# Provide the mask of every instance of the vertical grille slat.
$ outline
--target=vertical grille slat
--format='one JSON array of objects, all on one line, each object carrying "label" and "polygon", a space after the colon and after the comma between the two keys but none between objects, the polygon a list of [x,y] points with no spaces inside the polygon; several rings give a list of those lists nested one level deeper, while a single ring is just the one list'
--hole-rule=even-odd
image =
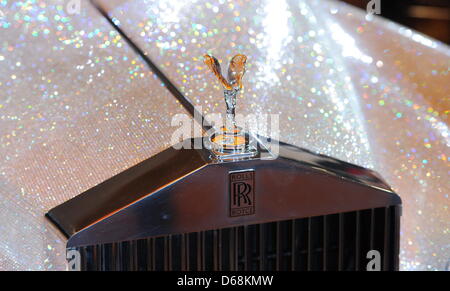
[{"label": "vertical grille slat", "polygon": [[306,271],[308,269],[309,245],[309,219],[298,219],[296,224],[298,225],[297,232],[297,237],[296,242],[297,246],[297,266],[296,270],[302,271]]},{"label": "vertical grille slat", "polygon": [[296,229],[296,220],[294,220],[292,221],[291,230],[292,234],[291,239],[291,270],[295,271],[297,269],[296,266],[297,249],[296,244],[296,238],[297,234]]},{"label": "vertical grille slat", "polygon": [[97,271],[98,263],[98,245],[94,245],[96,246],[91,247],[92,261],[91,270],[93,271]]},{"label": "vertical grille slat", "polygon": [[188,247],[187,240],[187,236],[186,234],[182,234],[181,239],[181,270],[184,271],[188,271],[188,257],[187,253]]},{"label": "vertical grille slat", "polygon": [[247,248],[248,256],[248,270],[256,271],[259,270],[259,259],[260,255],[259,250],[259,241],[260,243],[259,229],[258,225],[249,225],[248,228],[248,244]]},{"label": "vertical grille slat", "polygon": [[339,242],[338,245],[338,270],[341,271],[343,270],[344,262],[344,220],[343,215],[341,212],[338,216],[339,221],[338,224],[339,224],[338,231]]},{"label": "vertical grille slat", "polygon": [[213,270],[215,271],[219,271],[220,269],[220,259],[219,261],[220,253],[220,245],[219,232],[218,230],[214,230],[213,233]]},{"label": "vertical grille slat", "polygon": [[237,270],[239,271],[241,270],[245,270],[245,254],[246,250],[245,239],[245,233],[244,226],[241,226],[236,228],[236,243],[237,263]]},{"label": "vertical grille slat", "polygon": [[126,251],[126,242],[120,242],[117,244],[117,248],[116,250],[117,254],[116,269],[117,270],[126,270],[126,261],[124,257],[126,255],[124,255]]},{"label": "vertical grille slat", "polygon": [[327,263],[328,247],[328,228],[327,230],[328,222],[328,216],[324,216],[323,229],[323,271],[327,271],[327,267],[328,261]]},{"label": "vertical grille slat", "polygon": [[265,269],[268,270],[274,270],[276,269],[277,259],[277,226],[276,228],[277,223],[275,222],[271,222],[266,225],[266,230],[265,234],[266,246],[265,253],[266,251],[266,264]]},{"label": "vertical grille slat", "polygon": [[276,271],[280,271],[280,267],[282,258],[281,247],[281,235],[280,222],[276,222],[275,225],[276,244],[276,249],[275,247],[276,253],[276,265],[275,269]]},{"label": "vertical grille slat", "polygon": [[230,270],[232,271],[236,271],[237,269],[237,228],[232,228],[230,232],[230,247],[231,245],[230,254]]},{"label": "vertical grille slat", "polygon": [[373,210],[373,247],[372,249],[380,252],[380,256],[381,264],[380,268],[384,270],[385,257],[386,249],[385,245],[386,235],[385,231],[386,217],[386,208],[378,208]]},{"label": "vertical grille slat", "polygon": [[116,242],[92,246],[80,247],[81,270],[192,270],[203,271],[222,270],[227,271],[248,270],[277,271],[292,270],[365,270],[368,262],[367,252],[374,249],[382,254],[381,270],[396,270],[398,266],[400,206],[387,207],[296,219],[210,230],[181,234],[173,234],[130,241]]},{"label": "vertical grille slat", "polygon": [[309,256],[309,263],[308,270],[318,271],[323,269],[323,222],[324,216],[320,216],[318,217],[313,217],[310,219],[309,230],[308,234],[310,239],[309,240],[309,250],[308,248]]},{"label": "vertical grille slat", "polygon": [[171,266],[170,270],[179,271],[183,270],[183,248],[184,250],[183,243],[183,238],[182,240],[183,235],[172,235],[171,240],[171,249],[170,247],[171,254],[170,258]]},{"label": "vertical grille slat", "polygon": [[168,235],[170,236],[165,237],[166,241],[165,248],[166,249],[165,256],[166,254],[165,260],[166,270],[172,270],[172,235]]},{"label": "vertical grille slat", "polygon": [[154,239],[154,247],[153,251],[155,263],[154,264],[154,270],[164,270],[165,268],[165,256],[164,258],[165,252],[165,242],[163,237],[159,237]]},{"label": "vertical grille slat", "polygon": [[188,261],[189,265],[188,270],[191,271],[196,271],[198,267],[197,258],[198,260],[197,251],[197,233],[190,233],[192,234],[188,234]]},{"label": "vertical grille slat", "polygon": [[372,209],[370,211],[370,250],[373,250],[375,247],[375,211],[376,210]]},{"label": "vertical grille slat", "polygon": [[357,239],[356,236],[357,216],[355,212],[343,213],[343,243],[342,252],[343,250],[342,270],[349,271],[355,271],[356,268],[355,259],[356,261],[354,249],[356,244]]},{"label": "vertical grille slat", "polygon": [[111,271],[111,265],[112,267],[111,260],[112,255],[111,250],[111,244],[109,243],[110,244],[106,244],[103,246],[102,255],[102,263],[101,270]]},{"label": "vertical grille slat", "polygon": [[259,226],[258,224],[259,230],[259,255],[260,257],[259,270],[265,270],[266,262],[266,253],[265,248],[266,250],[265,242],[266,234],[265,229],[265,225],[261,224]]},{"label": "vertical grille slat", "polygon": [[356,234],[355,253],[355,270],[358,271],[359,271],[360,261],[360,257],[361,231],[361,215],[360,211],[357,211],[356,214]]},{"label": "vertical grille slat", "polygon": [[367,254],[371,249],[371,244],[372,222],[371,215],[372,211],[370,210],[362,210],[360,213],[360,237],[359,260],[359,270],[365,271],[367,267]]},{"label": "vertical grille slat", "polygon": [[324,260],[323,265],[324,263],[323,269],[329,271],[337,271],[339,267],[339,231],[335,231],[339,229],[339,214],[333,214],[331,215],[327,215],[324,219],[324,249],[325,247],[324,254]]},{"label": "vertical grille slat", "polygon": [[109,269],[107,270],[114,271],[116,270],[116,247],[116,243],[112,243],[110,244],[110,248],[109,255],[110,253],[109,264]]},{"label": "vertical grille slat", "polygon": [[155,239],[153,238],[149,238],[147,243],[149,248],[148,251],[148,270],[155,270],[155,264],[156,266],[155,259]]},{"label": "vertical grille slat", "polygon": [[120,261],[119,270],[123,270],[127,271],[129,270],[128,265],[128,259],[127,261],[128,256],[127,256],[129,248],[129,242],[128,242],[124,241],[126,242],[121,242],[120,245],[119,250],[120,248],[120,258],[119,263]]},{"label": "vertical grille slat", "polygon": [[229,228],[227,229],[221,229],[221,270],[224,271],[230,271],[230,263],[231,265],[230,258],[231,249],[230,242],[230,230]]},{"label": "vertical grille slat", "polygon": [[194,270],[194,268],[192,268],[192,261],[194,260],[192,256],[191,255],[191,244],[192,246],[191,235],[189,234],[185,234],[186,238],[186,270],[189,271]]},{"label": "vertical grille slat", "polygon": [[223,262],[223,231],[221,228],[218,232],[218,267],[218,271],[220,271],[222,270]]},{"label": "vertical grille slat", "polygon": [[172,244],[172,235],[168,235],[163,237],[163,247],[162,251],[163,257],[163,270],[166,271],[172,270],[171,258],[172,256],[171,252]]},{"label": "vertical grille slat", "polygon": [[244,226],[243,231],[243,236],[244,240],[243,247],[243,256],[244,266],[244,270],[249,270],[250,262],[249,262],[251,254],[250,256],[250,252],[252,251],[249,251],[250,244],[249,239],[249,231],[248,226]]},{"label": "vertical grille slat", "polygon": [[392,244],[392,248],[393,250],[390,254],[392,257],[391,270],[397,271],[399,267],[399,256],[398,256],[400,249],[400,241],[397,237],[400,232],[400,218],[402,209],[401,206],[393,207],[392,213],[393,212],[391,216],[393,228],[392,226],[391,229],[390,237],[396,239],[391,239],[390,242]]},{"label": "vertical grille slat", "polygon": [[131,244],[130,253],[130,259],[132,263],[132,267],[130,268],[134,271],[136,271],[139,269],[138,264],[138,254],[137,241],[131,241],[130,244]]},{"label": "vertical grille slat", "polygon": [[85,247],[80,250],[81,262],[81,270],[89,270],[88,265],[89,256],[88,253],[88,247]]},{"label": "vertical grille slat", "polygon": [[390,225],[390,214],[391,212],[389,207],[387,207],[386,206],[384,216],[385,214],[384,223],[384,244],[383,263],[383,269],[388,271],[390,258],[389,259],[390,250],[391,252],[389,241],[390,243],[390,231],[389,233]]},{"label": "vertical grille slat", "polygon": [[105,245],[99,245],[100,250],[99,254],[100,259],[99,262],[100,270],[106,270],[106,264],[105,266],[106,260],[105,248],[107,247],[106,243]]},{"label": "vertical grille slat", "polygon": [[147,239],[140,239],[139,241],[138,239],[136,246],[137,266],[137,270],[139,271],[143,271],[147,270],[147,263],[148,265],[147,257],[148,259]]},{"label": "vertical grille slat", "polygon": [[203,270],[213,270],[214,266],[214,245],[213,247],[214,239],[214,230],[212,230],[208,231],[202,232],[203,237],[202,238],[202,248]]},{"label": "vertical grille slat", "polygon": [[198,235],[198,250],[197,248],[198,256],[198,271],[204,271],[205,269],[205,265],[204,254],[205,256],[204,249],[205,243],[204,238],[204,234],[203,232],[199,232]]},{"label": "vertical grille slat", "polygon": [[311,218],[308,218],[307,223],[308,221],[308,229],[307,233],[308,239],[307,246],[308,244],[307,257],[307,270],[310,271],[312,266],[312,239],[311,230],[312,232]]},{"label": "vertical grille slat", "polygon": [[124,270],[123,258],[123,243],[121,242],[116,244],[116,259],[117,257],[116,264],[116,270]]}]

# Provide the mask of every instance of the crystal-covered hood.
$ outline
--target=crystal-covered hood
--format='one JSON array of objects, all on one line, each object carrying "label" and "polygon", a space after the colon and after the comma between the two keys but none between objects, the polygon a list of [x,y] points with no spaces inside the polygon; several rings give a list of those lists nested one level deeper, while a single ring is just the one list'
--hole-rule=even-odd
[{"label": "crystal-covered hood", "polygon": [[[367,17],[364,12],[338,2],[322,1],[220,1],[214,4],[207,1],[103,1],[95,1],[182,93],[195,105],[202,106],[203,113],[224,112],[224,105],[219,87],[200,58],[207,52],[227,60],[237,52],[248,55],[247,74],[237,110],[246,113],[262,114],[267,113],[279,114],[281,140],[378,171],[401,197],[404,205],[401,239],[401,270],[443,269],[450,256],[448,200],[448,149],[450,142],[448,127],[450,50],[447,46],[413,31],[378,17]],[[65,1],[47,0],[32,2],[4,1],[0,3],[0,106],[0,209],[0,269],[65,269],[65,240],[43,216],[46,211],[171,145],[171,116],[186,111],[90,2],[82,2],[79,14],[68,15]]]}]

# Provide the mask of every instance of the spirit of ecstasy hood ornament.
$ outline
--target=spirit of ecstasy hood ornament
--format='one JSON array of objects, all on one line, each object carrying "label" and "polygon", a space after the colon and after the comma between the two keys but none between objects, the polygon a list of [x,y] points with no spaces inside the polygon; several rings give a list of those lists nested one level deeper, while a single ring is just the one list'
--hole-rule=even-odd
[{"label": "spirit of ecstasy hood ornament", "polygon": [[224,94],[227,111],[227,115],[226,126],[221,127],[220,131],[212,134],[210,138],[214,151],[221,157],[231,158],[244,156],[247,157],[256,155],[256,150],[249,145],[249,135],[243,132],[241,128],[236,125],[235,114],[236,99],[237,95],[242,88],[242,80],[245,73],[245,64],[247,59],[246,55],[238,54],[231,59],[228,70],[227,79],[222,75],[220,63],[215,57],[208,55],[204,55],[204,62],[213,73],[224,88]]}]

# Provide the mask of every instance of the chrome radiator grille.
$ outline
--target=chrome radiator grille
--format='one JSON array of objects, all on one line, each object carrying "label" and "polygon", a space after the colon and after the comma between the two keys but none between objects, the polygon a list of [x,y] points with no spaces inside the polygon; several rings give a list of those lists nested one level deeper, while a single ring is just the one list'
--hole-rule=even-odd
[{"label": "chrome radiator grille", "polygon": [[176,234],[123,242],[118,242],[77,248],[81,255],[82,270],[193,270],[197,271],[212,270],[221,271],[258,270],[264,271],[273,270],[365,270],[368,262],[367,254],[371,249],[381,252],[381,270],[397,270],[398,268],[400,206],[384,207],[337,214],[234,227],[183,234]]}]

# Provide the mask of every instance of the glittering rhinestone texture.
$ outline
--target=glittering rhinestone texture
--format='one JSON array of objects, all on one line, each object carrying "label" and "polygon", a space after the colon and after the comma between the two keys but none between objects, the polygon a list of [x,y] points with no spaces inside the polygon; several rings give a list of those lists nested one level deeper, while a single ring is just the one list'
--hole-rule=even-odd
[{"label": "glittering rhinestone texture", "polygon": [[341,3],[330,1],[257,1],[253,0],[231,1],[145,1],[97,0],[115,21],[166,74],[194,104],[202,106],[204,113],[224,112],[224,105],[218,84],[209,73],[201,58],[206,53],[221,57],[224,62],[238,52],[249,56],[243,93],[237,102],[237,113],[260,115],[266,113],[279,114],[280,140],[374,169],[379,172],[402,198],[404,207],[401,232],[401,270],[423,270],[444,269],[450,258],[449,211],[449,196],[450,183],[448,169],[450,140],[448,126],[450,86],[449,78],[450,50],[447,46],[409,29]]}]

